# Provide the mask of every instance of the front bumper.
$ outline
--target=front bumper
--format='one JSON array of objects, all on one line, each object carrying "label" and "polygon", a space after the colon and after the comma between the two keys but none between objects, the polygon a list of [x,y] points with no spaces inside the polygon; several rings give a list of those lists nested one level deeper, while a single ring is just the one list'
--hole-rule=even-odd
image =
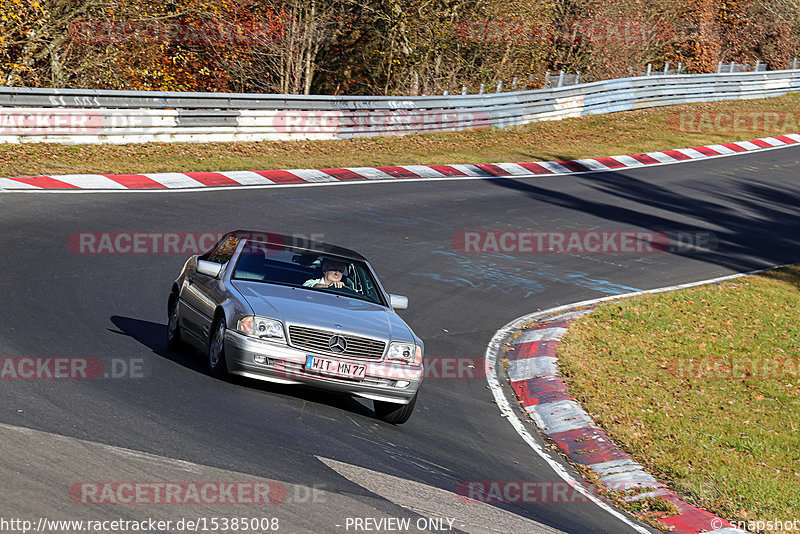
[{"label": "front bumper", "polygon": [[[264,341],[227,330],[224,345],[228,371],[233,374],[261,380],[285,384],[303,384],[380,401],[407,404],[416,393],[422,381],[424,372],[422,365],[412,366],[372,360],[337,357],[310,352],[281,344]],[[366,365],[365,379],[357,380],[327,376],[305,369],[306,358],[309,355]],[[257,363],[253,360],[255,356],[262,356],[266,358],[267,363]]]}]

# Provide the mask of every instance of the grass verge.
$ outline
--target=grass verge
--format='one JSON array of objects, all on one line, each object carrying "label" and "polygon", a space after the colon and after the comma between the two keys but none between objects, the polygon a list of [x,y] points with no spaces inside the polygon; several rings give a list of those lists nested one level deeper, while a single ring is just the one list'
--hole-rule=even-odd
[{"label": "grass verge", "polygon": [[[237,143],[157,143],[122,145],[0,144],[0,176],[8,177],[81,173],[130,173],[283,169],[394,165],[551,161],[636,153],[719,143],[800,131],[799,119],[794,116],[800,102],[800,94],[790,94],[778,98],[683,105],[534,123],[517,127],[484,129],[475,131],[326,141],[300,141]],[[684,131],[680,114],[692,114],[683,126],[691,124],[697,132]],[[742,114],[738,122],[733,120],[734,113]],[[772,113],[773,122],[763,114]]]},{"label": "grass verge", "polygon": [[601,427],[660,480],[667,483],[689,502],[733,521],[799,520],[800,480],[800,332],[796,322],[800,303],[800,267],[792,266],[717,284],[661,294],[625,299],[604,305],[574,323],[559,346],[559,365],[572,393]]}]

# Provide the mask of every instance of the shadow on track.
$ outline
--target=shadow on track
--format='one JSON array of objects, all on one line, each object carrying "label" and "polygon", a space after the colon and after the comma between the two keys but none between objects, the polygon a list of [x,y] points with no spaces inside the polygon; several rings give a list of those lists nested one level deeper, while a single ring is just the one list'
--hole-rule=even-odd
[{"label": "shadow on track", "polygon": [[[202,355],[191,347],[186,346],[180,351],[169,350],[166,345],[166,335],[167,325],[128,317],[112,316],[110,319],[119,330],[110,330],[115,333],[131,337],[143,345],[151,349],[154,354],[187,368],[198,373],[207,374],[206,367]],[[261,392],[291,397],[301,400],[316,403],[370,417],[374,417],[374,412],[350,396],[315,389],[300,385],[292,386],[267,382],[234,375],[230,375],[230,382]]]},{"label": "shadow on track", "polygon": [[796,231],[800,224],[800,185],[776,182],[775,184],[755,183],[743,177],[725,175],[719,179],[725,181],[724,187],[711,182],[678,184],[674,189],[632,177],[626,173],[613,171],[569,177],[574,180],[581,180],[598,194],[587,197],[581,197],[535,184],[530,181],[512,178],[492,180],[488,183],[525,194],[532,200],[562,207],[632,226],[660,232],[711,232],[716,238],[716,246],[703,251],[674,249],[670,253],[682,256],[689,256],[734,270],[743,271],[763,267],[765,261],[774,264],[795,263],[800,257],[800,238]]}]

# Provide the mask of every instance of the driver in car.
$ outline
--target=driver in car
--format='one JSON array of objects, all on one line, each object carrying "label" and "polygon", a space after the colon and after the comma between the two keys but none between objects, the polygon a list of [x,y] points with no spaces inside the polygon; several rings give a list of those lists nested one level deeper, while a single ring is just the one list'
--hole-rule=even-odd
[{"label": "driver in car", "polygon": [[328,287],[340,288],[344,287],[343,277],[345,269],[345,265],[329,258],[325,258],[322,262],[321,268],[323,275],[320,279],[311,279],[304,282],[303,286],[307,287],[322,288],[330,288]]}]

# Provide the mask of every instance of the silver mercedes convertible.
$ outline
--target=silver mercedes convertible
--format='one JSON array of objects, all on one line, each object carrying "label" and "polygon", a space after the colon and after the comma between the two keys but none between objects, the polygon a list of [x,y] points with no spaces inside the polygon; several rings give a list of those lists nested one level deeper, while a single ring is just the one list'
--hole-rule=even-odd
[{"label": "silver mercedes convertible", "polygon": [[394,310],[407,308],[407,298],[386,293],[366,259],[357,253],[341,247],[270,233],[236,231],[227,234],[207,253],[189,258],[172,287],[168,300],[168,345],[173,350],[188,344],[205,353],[210,374],[221,377],[231,374],[283,384],[304,384],[371,399],[378,419],[395,424],[405,423],[412,413],[423,376],[423,343]]}]

